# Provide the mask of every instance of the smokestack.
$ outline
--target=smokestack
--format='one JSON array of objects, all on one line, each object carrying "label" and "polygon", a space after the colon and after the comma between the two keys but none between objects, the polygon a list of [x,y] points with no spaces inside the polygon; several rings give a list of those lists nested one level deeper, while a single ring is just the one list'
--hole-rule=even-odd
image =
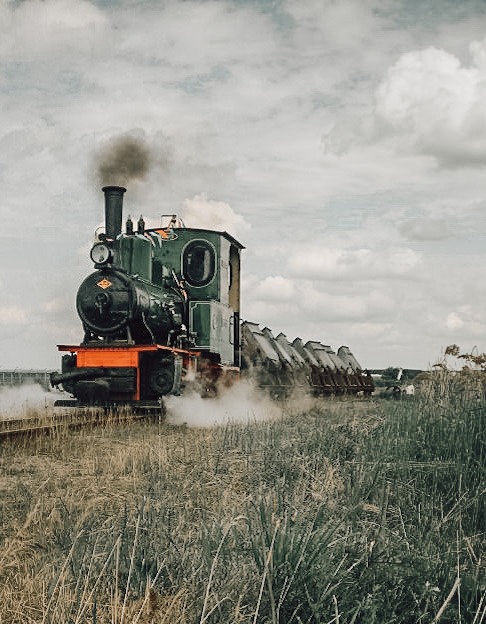
[{"label": "smokestack", "polygon": [[105,231],[107,238],[114,239],[121,233],[122,224],[123,194],[126,192],[126,188],[119,186],[106,186],[102,188],[102,190],[105,196]]}]

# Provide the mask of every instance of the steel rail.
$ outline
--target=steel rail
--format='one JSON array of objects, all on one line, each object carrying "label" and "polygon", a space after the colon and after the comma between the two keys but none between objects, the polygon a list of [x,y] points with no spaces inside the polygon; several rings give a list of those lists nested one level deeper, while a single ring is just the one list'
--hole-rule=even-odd
[{"label": "steel rail", "polygon": [[162,416],[162,411],[158,414],[150,413],[139,413],[129,412],[125,414],[111,412],[107,414],[100,410],[90,414],[74,414],[66,413],[43,418],[15,419],[0,421],[0,443],[9,440],[24,438],[32,438],[44,435],[53,435],[65,431],[73,431],[85,428],[92,428],[105,427],[109,425],[120,425],[129,424]]}]

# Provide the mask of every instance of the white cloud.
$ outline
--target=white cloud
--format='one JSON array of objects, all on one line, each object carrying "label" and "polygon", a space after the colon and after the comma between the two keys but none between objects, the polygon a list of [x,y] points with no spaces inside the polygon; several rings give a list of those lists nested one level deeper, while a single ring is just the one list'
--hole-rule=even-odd
[{"label": "white cloud", "polygon": [[[110,25],[102,11],[93,4],[84,0],[30,0],[23,2],[12,2],[3,7],[3,12],[0,16],[0,55],[2,66],[0,74],[0,104],[2,108],[3,127],[12,125],[27,128],[35,119],[48,120],[53,130],[59,123],[58,116],[66,100],[73,100],[81,88],[87,94],[93,91],[93,73],[89,73],[89,67],[93,67],[94,61],[102,52],[110,39],[109,33]],[[20,98],[22,104],[13,101],[12,96]]]},{"label": "white cloud", "polygon": [[429,48],[424,50],[405,53],[388,71],[387,75],[377,91],[376,113],[385,121],[394,127],[417,131],[421,134],[429,134],[431,127],[435,130],[444,124],[459,129],[476,98],[477,87],[480,77],[476,69],[463,68],[457,58],[446,51]]},{"label": "white cloud", "polygon": [[270,276],[265,278],[253,288],[254,296],[267,302],[274,302],[291,301],[297,294],[297,290],[295,284],[291,279],[280,276]]},{"label": "white cloud", "polygon": [[176,66],[182,73],[173,76],[174,80],[192,77],[194,81],[187,84],[188,90],[202,86],[199,81],[211,83],[211,76],[204,73],[209,69],[237,61],[251,62],[256,61],[259,65],[264,55],[268,55],[273,45],[272,20],[263,13],[241,5],[231,3],[214,1],[200,2],[188,0],[184,2],[168,2],[161,6],[157,3],[147,3],[146,8],[139,11],[127,11],[127,7],[120,7],[117,14],[119,23],[127,33],[122,42],[122,49],[138,61],[154,63],[164,70],[162,63],[167,66]]},{"label": "white cloud", "polygon": [[327,247],[323,245],[322,247],[311,247],[301,249],[291,254],[288,261],[288,268],[292,275],[315,279],[346,280],[358,281],[357,280],[405,276],[418,267],[421,260],[421,255],[411,249],[403,248],[374,249],[368,248],[348,249]]},{"label": "white cloud", "polygon": [[409,240],[426,241],[443,240],[452,236],[453,234],[447,221],[445,218],[422,218],[418,217],[405,221],[399,225],[400,233]]},{"label": "white cloud", "polygon": [[367,320],[378,319],[383,313],[392,311],[395,304],[393,296],[374,288],[360,288],[352,292],[340,292],[331,285],[317,282],[280,276],[267,277],[260,281],[254,276],[244,284],[245,308],[250,311],[248,318],[256,322],[261,314],[261,322],[273,325],[272,329],[279,331],[279,323],[303,325],[312,324],[326,324],[352,320],[356,322]]},{"label": "white cloud", "polygon": [[307,0],[303,2],[299,0],[285,0],[284,7],[287,12],[299,25],[296,36],[305,36],[306,42],[311,49],[338,49],[342,55],[351,50],[358,51],[361,55],[369,53],[365,46],[372,41],[375,33],[380,32],[385,38],[388,34],[382,31],[383,21],[379,11],[383,3],[375,0],[341,0],[337,2],[330,0]]},{"label": "white cloud", "polygon": [[11,10],[3,8],[3,19],[0,23],[0,49],[5,57],[19,61],[40,63],[51,58],[61,64],[67,52],[70,57],[83,52],[89,54],[101,33],[108,27],[108,22],[102,11],[91,2],[84,0],[27,0],[18,4],[11,3]]},{"label": "white cloud", "polygon": [[25,308],[15,305],[0,305],[0,324],[7,326],[11,326],[22,325],[27,322],[27,316]]},{"label": "white cloud", "polygon": [[[445,323],[445,327],[451,332],[458,332],[459,336],[464,340],[476,340],[484,335],[486,328],[486,323],[480,306],[475,303],[465,303],[456,307],[455,311],[449,313],[446,318]],[[458,339],[453,342],[460,342]]]},{"label": "white cloud", "polygon": [[430,48],[405,54],[388,70],[386,78],[377,90],[376,117],[397,133],[408,135],[420,150],[435,157],[441,162],[449,165],[478,164],[486,159],[486,136],[484,107],[486,103],[486,67],[477,65],[477,61],[484,52],[486,41],[473,43],[473,65],[464,67],[455,56],[443,50]]},{"label": "white cloud", "polygon": [[68,299],[66,295],[62,297],[57,297],[46,301],[41,304],[41,308],[47,315],[52,314],[65,314],[67,308],[72,307],[72,301]]},{"label": "white cloud", "polygon": [[389,150],[405,153],[418,153],[434,157],[442,166],[451,167],[483,164],[486,159],[486,65],[486,39],[470,43],[470,63],[466,66],[451,52],[433,47],[405,52],[387,71],[375,93],[373,109],[369,108],[360,115],[346,112],[337,117],[333,127],[324,135],[323,146],[326,152],[343,155],[352,150],[381,144]]},{"label": "white cloud", "polygon": [[456,312],[453,312],[448,314],[446,321],[446,325],[447,329],[453,330],[462,329],[464,326],[464,322],[461,318]]},{"label": "white cloud", "polygon": [[198,228],[213,229],[227,232],[235,236],[243,233],[249,230],[249,225],[241,215],[236,214],[228,203],[209,199],[204,193],[184,201],[182,205],[182,217],[186,226]]}]

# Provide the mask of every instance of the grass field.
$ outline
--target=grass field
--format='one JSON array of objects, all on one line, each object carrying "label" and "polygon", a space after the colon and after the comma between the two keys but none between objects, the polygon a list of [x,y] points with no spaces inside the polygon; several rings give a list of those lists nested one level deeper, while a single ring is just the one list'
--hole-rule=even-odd
[{"label": "grass field", "polygon": [[266,417],[199,428],[165,423],[137,425],[121,429],[108,423],[102,429],[5,444],[0,452],[0,623],[110,624],[269,623],[294,624],[486,623],[486,508],[486,409],[476,386],[443,376],[429,382],[413,400],[324,401],[319,404],[287,405]]}]

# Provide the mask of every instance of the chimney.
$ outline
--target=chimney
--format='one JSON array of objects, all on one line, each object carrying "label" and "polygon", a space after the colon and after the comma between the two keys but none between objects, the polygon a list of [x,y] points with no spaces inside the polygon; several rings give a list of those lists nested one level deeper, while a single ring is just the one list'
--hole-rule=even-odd
[{"label": "chimney", "polygon": [[122,223],[123,198],[126,188],[118,186],[106,186],[102,188],[102,190],[105,196],[105,229],[106,237],[110,239],[115,239],[121,233]]}]

